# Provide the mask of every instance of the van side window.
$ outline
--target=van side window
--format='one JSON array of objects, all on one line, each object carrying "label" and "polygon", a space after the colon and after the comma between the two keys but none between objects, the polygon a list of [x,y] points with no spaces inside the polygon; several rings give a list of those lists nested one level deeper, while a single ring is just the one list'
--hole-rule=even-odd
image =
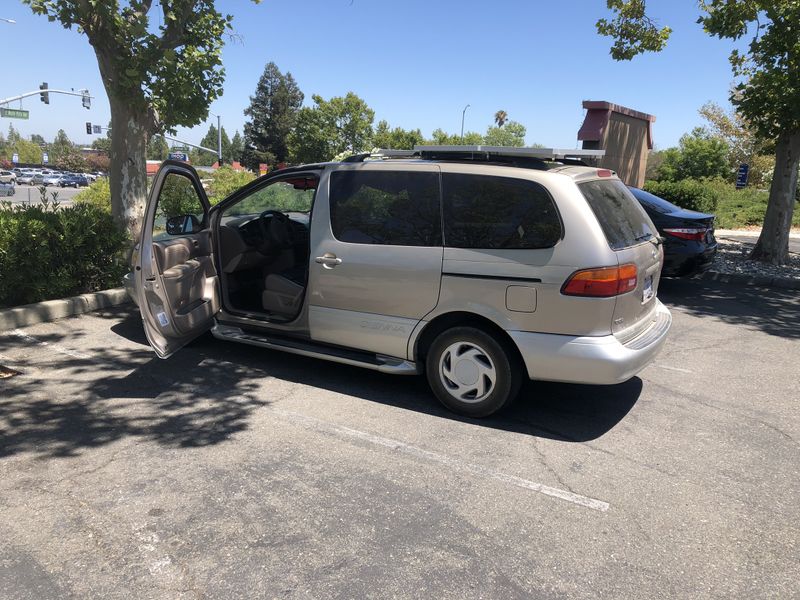
[{"label": "van side window", "polygon": [[554,246],[562,236],[561,222],[551,196],[540,184],[527,180],[503,177],[460,174],[443,174],[444,237],[447,247],[486,249],[527,249],[548,248]]},{"label": "van side window", "polygon": [[415,246],[440,246],[442,242],[438,174],[430,172],[376,171],[338,171],[331,174],[330,185],[330,211],[333,234],[339,241],[352,243]]}]

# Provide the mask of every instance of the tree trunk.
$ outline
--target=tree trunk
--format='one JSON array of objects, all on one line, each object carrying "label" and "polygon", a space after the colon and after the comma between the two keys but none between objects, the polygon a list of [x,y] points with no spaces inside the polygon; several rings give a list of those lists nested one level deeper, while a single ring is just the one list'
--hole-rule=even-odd
[{"label": "tree trunk", "polygon": [[147,115],[138,115],[122,100],[110,98],[112,137],[110,156],[110,183],[112,214],[114,218],[128,233],[133,244],[139,239],[147,196],[146,152],[148,131],[148,122]]},{"label": "tree trunk", "polygon": [[756,245],[750,255],[751,259],[778,265],[783,264],[788,261],[789,235],[791,226],[798,180],[798,168],[800,164],[800,131],[794,131],[780,136],[776,146],[776,160],[767,209],[762,230]]}]

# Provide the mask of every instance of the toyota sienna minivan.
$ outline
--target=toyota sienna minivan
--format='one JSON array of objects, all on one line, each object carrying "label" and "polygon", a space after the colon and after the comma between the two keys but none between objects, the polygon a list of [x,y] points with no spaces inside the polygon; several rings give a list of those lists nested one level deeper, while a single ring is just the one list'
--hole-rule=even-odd
[{"label": "toyota sienna minivan", "polygon": [[167,357],[208,329],[218,338],[398,374],[425,374],[435,396],[452,411],[475,417],[490,415],[514,400],[524,379],[611,385],[630,379],[653,359],[664,343],[671,324],[670,312],[656,298],[663,257],[660,239],[650,219],[615,173],[540,149],[419,146],[414,151],[355,156],[338,163],[311,164],[279,170],[255,180],[212,207],[195,170],[183,162],[165,161],[155,179],[126,285],[141,310],[146,336],[159,357]]}]

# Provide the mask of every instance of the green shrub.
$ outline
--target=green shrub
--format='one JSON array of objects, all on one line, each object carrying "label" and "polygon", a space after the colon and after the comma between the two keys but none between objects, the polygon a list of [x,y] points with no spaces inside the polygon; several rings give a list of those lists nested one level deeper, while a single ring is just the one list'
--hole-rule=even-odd
[{"label": "green shrub", "polygon": [[703,181],[687,179],[678,181],[646,181],[644,187],[645,191],[649,192],[683,208],[703,212],[713,213],[717,210],[718,196],[715,190],[709,185],[709,181]]},{"label": "green shrub", "polygon": [[102,177],[94,181],[85,189],[79,192],[74,198],[74,202],[84,204],[89,204],[97,207],[109,212],[111,211],[111,196],[109,180],[107,177]]},{"label": "green shrub", "polygon": [[237,171],[226,165],[218,169],[213,173],[211,181],[207,188],[207,192],[209,200],[212,205],[216,204],[232,193],[255,179],[255,175],[248,171]]},{"label": "green shrub", "polygon": [[[762,225],[769,200],[768,190],[747,187],[741,190],[736,190],[735,185],[718,178],[703,180],[685,180],[676,182],[658,181],[647,181],[644,186],[645,190],[684,208],[716,214],[716,228],[730,229]],[[800,211],[796,205],[792,222],[795,227],[800,226]]]},{"label": "green shrub", "polygon": [[0,306],[11,306],[73,295],[118,286],[121,278],[127,269],[123,254],[127,244],[126,236],[113,221],[109,212],[92,204],[82,203],[66,208],[51,204],[15,205],[6,202],[0,205]]}]

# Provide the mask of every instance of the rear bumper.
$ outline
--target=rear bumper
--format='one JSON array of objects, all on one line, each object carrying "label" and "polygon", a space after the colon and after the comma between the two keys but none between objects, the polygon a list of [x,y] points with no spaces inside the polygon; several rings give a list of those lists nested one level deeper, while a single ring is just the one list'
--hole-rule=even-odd
[{"label": "rear bumper", "polygon": [[672,320],[669,310],[658,301],[652,325],[635,338],[623,344],[613,335],[594,337],[586,336],[582,337],[524,332],[508,332],[520,351],[531,379],[577,383],[610,385],[624,382],[638,373],[652,361],[661,349],[666,339]]}]

